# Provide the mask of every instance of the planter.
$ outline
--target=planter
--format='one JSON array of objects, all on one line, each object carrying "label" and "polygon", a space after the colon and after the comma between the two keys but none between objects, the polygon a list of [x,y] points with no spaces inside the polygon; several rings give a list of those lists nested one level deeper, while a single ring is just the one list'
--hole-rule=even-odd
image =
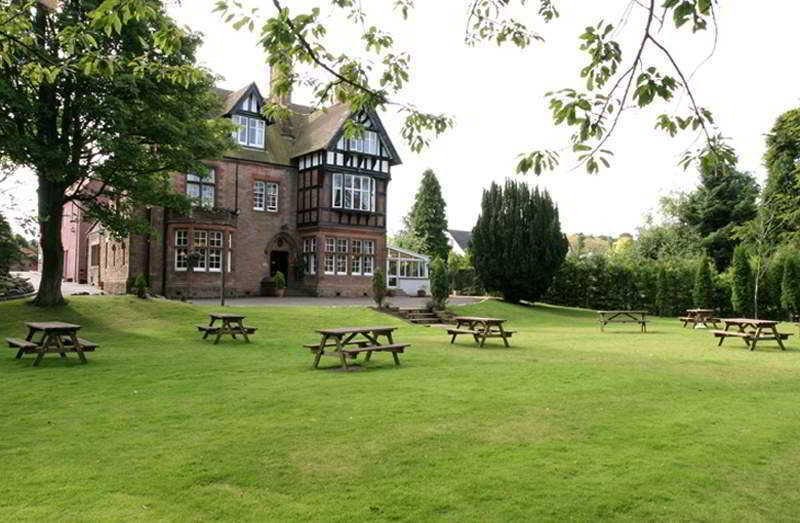
[{"label": "planter", "polygon": [[426,297],[427,295],[426,290],[424,289],[419,289],[417,292],[417,297]]},{"label": "planter", "polygon": [[276,297],[285,297],[286,295],[287,289],[285,288],[276,288],[274,292]]}]

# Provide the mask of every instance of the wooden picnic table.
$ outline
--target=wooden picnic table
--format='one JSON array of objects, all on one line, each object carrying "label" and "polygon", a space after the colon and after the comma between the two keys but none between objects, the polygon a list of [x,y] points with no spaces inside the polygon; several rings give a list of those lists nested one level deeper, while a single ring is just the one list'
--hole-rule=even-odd
[{"label": "wooden picnic table", "polygon": [[508,320],[499,318],[476,317],[468,316],[460,316],[454,318],[457,326],[453,329],[448,329],[448,334],[452,335],[451,344],[455,342],[457,336],[462,335],[471,335],[476,343],[483,347],[487,338],[502,338],[506,347],[511,347],[507,340],[516,332],[503,329],[503,324]]},{"label": "wooden picnic table", "polygon": [[686,316],[679,318],[679,320],[683,322],[684,329],[689,323],[693,323],[693,328],[697,328],[701,325],[705,328],[707,328],[709,323],[713,325],[715,329],[718,327],[719,318],[714,318],[715,309],[704,309],[698,308],[694,309],[686,309]]},{"label": "wooden picnic table", "polygon": [[640,310],[612,310],[610,311],[598,310],[599,319],[601,331],[604,331],[604,327],[610,323],[638,323],[641,327],[641,332],[646,332],[646,325],[648,321],[646,318],[648,311]]},{"label": "wooden picnic table", "polygon": [[[67,359],[66,352],[76,352],[82,363],[87,363],[85,352],[95,351],[98,345],[77,336],[77,331],[81,329],[81,325],[61,322],[26,322],[25,324],[28,328],[28,334],[24,340],[16,338],[5,338],[10,348],[17,349],[16,359],[21,359],[23,354],[30,353],[38,354],[32,366],[38,366],[46,353],[58,353],[63,359]],[[37,341],[33,338],[40,332],[41,336]]]},{"label": "wooden picnic table", "polygon": [[[217,335],[213,344],[217,344],[223,335],[229,335],[235,340],[237,335],[241,335],[248,344],[250,342],[248,334],[254,334],[258,328],[243,325],[243,320],[247,317],[243,315],[231,313],[209,313],[210,321],[208,325],[196,325],[198,331],[204,332],[203,339],[205,339],[210,335]],[[216,321],[220,321],[222,325],[214,325]]]},{"label": "wooden picnic table", "polygon": [[[708,332],[713,333],[715,337],[719,338],[718,346],[721,346],[724,340],[728,337],[738,337],[742,339],[751,351],[756,349],[756,344],[760,341],[776,341],[782,350],[786,350],[782,341],[788,339],[791,334],[787,333],[780,333],[777,329],[778,321],[753,319],[747,318],[722,318],[721,320],[725,325],[725,330],[713,330]],[[729,327],[736,327],[737,331],[729,331]]]},{"label": "wooden picnic table", "polygon": [[[365,362],[369,361],[373,352],[388,352],[392,354],[395,366],[401,365],[397,354],[402,353],[410,344],[394,344],[392,334],[397,327],[385,326],[369,326],[365,327],[354,327],[322,329],[316,331],[322,336],[319,344],[307,344],[303,346],[309,348],[315,356],[312,368],[317,368],[322,356],[330,356],[339,358],[343,370],[349,370],[348,359],[357,359],[358,354],[366,353]],[[380,342],[381,337],[386,338],[386,345]]]}]

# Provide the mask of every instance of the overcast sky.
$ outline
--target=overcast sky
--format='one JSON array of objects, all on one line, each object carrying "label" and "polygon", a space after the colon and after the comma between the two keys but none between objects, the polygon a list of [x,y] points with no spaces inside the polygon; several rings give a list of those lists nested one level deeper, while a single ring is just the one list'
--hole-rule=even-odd
[{"label": "overcast sky", "polygon": [[[612,167],[594,176],[574,169],[574,159],[566,153],[558,170],[539,177],[514,175],[517,154],[538,148],[563,149],[569,132],[554,129],[544,93],[561,87],[580,87],[578,72],[586,64],[576,39],[586,26],[604,18],[616,24],[628,2],[624,0],[584,1],[560,0],[561,18],[546,26],[536,22],[547,41],[523,51],[489,45],[470,49],[463,44],[465,13],[462,0],[420,0],[406,23],[390,13],[390,0],[371,0],[365,3],[375,16],[369,22],[393,32],[399,48],[410,51],[413,61],[411,82],[401,98],[426,110],[452,114],[457,126],[420,154],[410,152],[400,136],[402,118],[390,111],[381,115],[404,163],[394,169],[389,198],[389,229],[394,233],[411,204],[424,168],[435,170],[443,187],[450,229],[471,229],[480,211],[481,191],[491,183],[511,176],[548,189],[559,207],[564,231],[614,235],[635,231],[645,213],[656,208],[659,197],[672,191],[690,189],[698,182],[695,171],[683,172],[676,164],[683,150],[695,140],[694,134],[670,139],[653,129],[655,115],[680,109],[685,114],[685,100],[646,112],[628,111],[610,145],[616,154]],[[800,72],[793,58],[800,2],[785,0],[724,0],[719,15],[720,36],[714,56],[699,69],[692,82],[700,104],[712,109],[724,134],[731,138],[740,156],[740,167],[763,179],[764,135],[781,113],[800,104]],[[225,25],[212,11],[213,0],[184,0],[182,6],[171,10],[180,22],[206,34],[199,56],[200,62],[224,78],[220,85],[234,89],[255,80],[266,94],[268,77],[264,54],[257,44],[257,36]],[[665,26],[660,36],[672,49],[689,74],[704,60],[713,46],[712,34],[691,35],[689,29],[678,33]],[[351,52],[359,29],[337,18],[326,18],[331,41],[338,51]],[[643,18],[635,13],[619,35],[624,43],[639,38]],[[665,62],[651,51],[645,63],[662,66]],[[308,93],[298,90],[293,101],[309,103]],[[308,5],[308,0],[285,1],[286,6]],[[252,0],[249,4],[267,7],[271,2]]]}]

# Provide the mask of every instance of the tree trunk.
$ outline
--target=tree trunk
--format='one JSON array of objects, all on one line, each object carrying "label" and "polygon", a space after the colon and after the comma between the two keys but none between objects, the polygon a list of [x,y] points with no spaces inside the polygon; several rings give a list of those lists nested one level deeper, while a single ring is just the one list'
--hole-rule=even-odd
[{"label": "tree trunk", "polygon": [[63,275],[64,257],[63,246],[61,238],[61,230],[63,218],[63,210],[64,188],[59,184],[47,180],[44,176],[40,175],[39,180],[38,198],[40,230],[40,244],[42,255],[41,280],[37,295],[33,302],[37,306],[46,307],[59,306],[65,303],[61,290],[61,284]]}]

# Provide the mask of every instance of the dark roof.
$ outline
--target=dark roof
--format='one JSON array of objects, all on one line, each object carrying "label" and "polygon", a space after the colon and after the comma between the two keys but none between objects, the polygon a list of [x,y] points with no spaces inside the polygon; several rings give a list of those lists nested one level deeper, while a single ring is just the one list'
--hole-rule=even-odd
[{"label": "dark roof", "polygon": [[[267,126],[266,149],[262,150],[240,147],[226,153],[224,157],[286,165],[290,165],[293,158],[331,147],[338,136],[344,122],[351,116],[352,112],[347,104],[338,104],[328,108],[315,110],[311,107],[290,103],[289,108],[293,114],[287,123],[278,123]],[[263,98],[256,84],[253,82],[235,91],[214,87],[215,92],[222,98],[223,104],[221,116],[229,116],[243,98],[253,89]],[[400,164],[400,160],[379,119],[374,115],[380,132],[393,155],[392,164]]]},{"label": "dark roof", "polygon": [[466,251],[469,247],[471,241],[472,231],[448,230],[450,234],[461,249]]}]

